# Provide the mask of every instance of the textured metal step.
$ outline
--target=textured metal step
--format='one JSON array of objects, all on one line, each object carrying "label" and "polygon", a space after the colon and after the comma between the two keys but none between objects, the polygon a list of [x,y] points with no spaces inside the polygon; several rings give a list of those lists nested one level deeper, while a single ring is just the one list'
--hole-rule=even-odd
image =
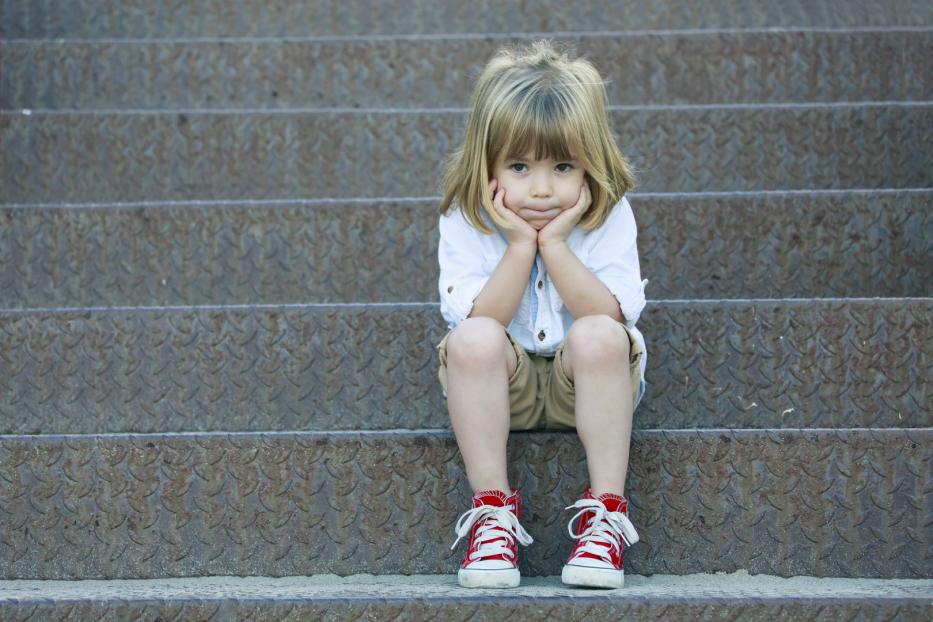
[{"label": "textured metal step", "polygon": [[466,4],[456,0],[370,3],[326,0],[311,3],[298,0],[240,0],[233,6],[223,0],[212,0],[194,3],[163,0],[47,0],[41,2],[0,1],[0,37],[58,38],[63,37],[102,37],[281,36],[472,32],[523,32],[640,29],[817,26],[844,27],[900,25],[927,26],[933,24],[933,12],[926,0],[897,0],[881,3],[870,0],[825,0],[817,3],[807,0],[756,1],[728,0],[709,5],[671,0],[585,0],[572,3],[548,1],[530,6],[520,0],[483,0]]},{"label": "textured metal step", "polygon": [[[354,197],[403,197],[439,194],[443,163],[461,137],[464,111],[382,111],[345,112],[181,113],[164,114],[120,113],[0,114],[0,194],[4,203],[42,203],[159,200]],[[644,108],[616,110],[611,116],[621,143],[637,170],[641,191],[711,191],[876,188],[924,188],[933,186],[933,150],[928,129],[933,121],[933,103]]]},{"label": "textured metal step", "polygon": [[[148,578],[213,575],[387,574],[450,573],[457,567],[464,549],[450,550],[456,518],[468,508],[469,492],[455,443],[450,432],[387,432],[52,436],[0,436],[0,579]],[[627,495],[641,541],[626,554],[626,568],[636,574],[677,574],[745,570],[753,574],[925,578],[933,576],[929,522],[933,506],[933,428],[914,430],[639,431],[633,436]],[[576,434],[527,432],[510,437],[510,480],[528,501],[522,523],[537,541],[525,550],[521,563],[524,575],[557,575],[572,545],[565,528],[573,513],[564,509],[579,497],[587,482],[584,455]]]},{"label": "textured metal step", "polygon": [[[245,307],[179,309],[0,312],[0,422],[3,433],[82,433],[220,430],[229,431],[434,428],[448,427],[446,406],[436,379],[437,359],[434,347],[444,334],[445,325],[435,304],[410,305]],[[890,299],[886,300],[687,301],[650,303],[638,323],[648,342],[647,393],[634,420],[638,428],[933,427],[933,351],[933,299]]]},{"label": "textured metal step", "polygon": [[0,581],[0,617],[19,622],[53,617],[57,620],[122,619],[335,620],[514,620],[618,621],[626,616],[669,620],[726,619],[769,622],[827,619],[827,613],[842,619],[928,620],[933,602],[933,581],[902,579],[847,579],[796,577],[791,579],[737,573],[644,577],[627,573],[624,590],[598,591],[566,588],[557,577],[528,577],[514,590],[459,589],[454,575],[378,576],[373,575],[293,577],[208,577],[173,579],[64,582],[60,581]]},{"label": "textured metal step", "polygon": [[[97,42],[31,41],[0,42],[0,109],[41,109],[290,108],[459,107],[468,105],[473,82],[485,62],[500,46],[529,40],[486,36],[419,39],[220,41]],[[933,100],[933,30],[904,29],[867,31],[790,31],[603,33],[553,38],[558,43],[571,45],[594,62],[608,80],[609,99],[612,104],[703,104],[776,102]]]},{"label": "textured metal step", "polygon": [[[99,306],[126,306],[437,301],[437,198],[405,201],[314,201],[239,203],[136,204],[20,207],[0,207],[0,308]],[[726,194],[630,195],[638,225],[641,268],[651,299],[933,296],[933,190]]]}]

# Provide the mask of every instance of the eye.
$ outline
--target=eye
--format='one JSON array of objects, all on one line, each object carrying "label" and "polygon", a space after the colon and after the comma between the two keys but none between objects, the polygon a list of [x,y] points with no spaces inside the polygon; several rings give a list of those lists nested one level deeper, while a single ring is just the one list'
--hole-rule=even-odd
[{"label": "eye", "polygon": [[563,173],[567,173],[573,170],[574,166],[570,163],[565,162],[557,164],[555,168],[559,172]]},{"label": "eye", "polygon": [[509,166],[510,169],[517,173],[525,172],[527,169],[527,165],[520,162],[516,162]]}]

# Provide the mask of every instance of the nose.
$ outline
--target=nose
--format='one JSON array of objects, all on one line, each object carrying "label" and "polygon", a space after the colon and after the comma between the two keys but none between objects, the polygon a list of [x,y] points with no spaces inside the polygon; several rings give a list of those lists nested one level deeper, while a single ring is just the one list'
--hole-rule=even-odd
[{"label": "nose", "polygon": [[547,198],[551,196],[552,188],[550,175],[546,172],[540,172],[532,176],[531,195],[536,198]]}]

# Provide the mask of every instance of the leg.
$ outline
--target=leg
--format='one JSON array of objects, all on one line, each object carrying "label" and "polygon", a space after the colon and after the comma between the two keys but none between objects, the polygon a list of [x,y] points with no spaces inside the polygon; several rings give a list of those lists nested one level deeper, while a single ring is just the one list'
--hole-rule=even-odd
[{"label": "leg", "polygon": [[594,496],[609,493],[623,495],[628,463],[633,411],[632,389],[629,368],[630,345],[628,335],[620,324],[607,315],[579,317],[572,325],[564,345],[561,362],[564,373],[574,383],[576,428],[586,453],[591,488]]},{"label": "leg", "polygon": [[501,324],[491,318],[480,317],[466,319],[450,334],[447,344],[448,411],[473,493],[496,489],[511,495],[506,466],[506,446],[509,430],[509,397],[508,380],[515,371],[518,363],[515,352]]}]

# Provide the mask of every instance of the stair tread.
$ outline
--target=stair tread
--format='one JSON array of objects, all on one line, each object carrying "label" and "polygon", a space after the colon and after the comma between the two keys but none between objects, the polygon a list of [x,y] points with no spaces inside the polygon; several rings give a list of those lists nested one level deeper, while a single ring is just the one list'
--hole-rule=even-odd
[{"label": "stair tread", "polygon": [[[698,29],[749,27],[802,27],[929,26],[933,21],[928,3],[923,0],[900,0],[883,4],[870,0],[826,0],[817,3],[807,0],[747,3],[742,0],[726,0],[713,4],[685,3],[680,0],[629,0],[622,5],[604,0],[535,3],[533,10],[520,0],[486,0],[467,4],[454,0],[422,0],[406,3],[401,11],[395,3],[349,3],[338,0],[321,0],[313,3],[290,0],[241,0],[232,8],[228,2],[216,1],[193,4],[175,1],[107,0],[49,0],[25,3],[18,0],[5,0],[1,5],[5,20],[0,21],[0,37],[60,37],[121,38],[248,36],[254,37],[375,35],[380,34],[424,34],[462,32],[542,32],[619,29],[633,30],[683,28]],[[96,19],[87,19],[88,4],[97,9]]]},{"label": "stair tread", "polygon": [[[452,432],[439,430],[379,432],[324,432],[125,434],[0,436],[0,504],[10,518],[0,521],[0,578],[143,578],[221,574],[266,575],[447,572],[456,568],[465,545],[451,551],[454,522],[468,506],[469,489]],[[626,567],[636,573],[680,574],[738,570],[787,576],[798,575],[925,578],[933,575],[929,557],[933,428],[916,429],[766,430],[666,430],[633,432],[626,493],[641,541],[626,552]],[[579,498],[586,485],[585,454],[575,433],[513,433],[509,439],[509,479],[526,500],[522,523],[536,541],[521,554],[522,572],[528,576],[557,574],[570,548],[565,508]]]},{"label": "stair tread", "polygon": [[[0,253],[0,308],[111,306],[201,305],[237,303],[364,302],[437,301],[437,197],[402,200],[366,200],[148,203],[0,207]],[[933,294],[933,189],[920,190],[856,190],[831,192],[628,195],[637,222],[642,276],[651,280],[646,293],[651,299],[830,297],[897,297]],[[402,265],[419,266],[417,270],[398,270]]]},{"label": "stair tread", "polygon": [[[148,113],[120,111],[106,113],[0,114],[0,183],[4,188],[3,203],[32,203],[170,200],[408,197],[414,192],[437,193],[451,145],[462,137],[465,112],[444,110],[427,111],[249,111]],[[635,167],[639,191],[735,191],[861,188],[933,188],[933,153],[926,139],[933,114],[933,102],[886,102],[870,104],[759,106],[668,107],[621,109],[610,112],[611,125],[620,130],[620,145]]]},{"label": "stair tread", "polygon": [[[231,430],[447,428],[446,405],[437,380],[437,359],[434,348],[447,330],[436,304],[285,305],[112,309],[13,310],[0,312],[0,374],[6,390],[0,395],[0,432],[62,433],[221,429]],[[636,416],[636,428],[733,427],[921,427],[933,424],[928,377],[932,298],[922,299],[834,299],[651,301],[637,323],[649,342],[646,378],[649,388]]]},{"label": "stair tread", "polygon": [[[474,78],[499,46],[529,40],[494,36],[419,39],[170,41],[124,43],[24,40],[0,44],[0,109],[292,108],[466,107]],[[610,104],[663,104],[927,100],[933,98],[933,81],[929,77],[933,30],[783,31],[768,30],[719,32],[603,33],[552,37],[556,42],[571,45],[610,78],[607,87]]]},{"label": "stair tread", "polygon": [[646,598],[673,601],[699,599],[738,601],[749,599],[783,600],[812,599],[820,601],[894,599],[922,599],[933,603],[933,579],[876,579],[797,576],[786,578],[769,575],[753,575],[740,571],[733,573],[640,576],[626,573],[624,588],[620,590],[596,591],[563,586],[559,576],[523,577],[521,587],[507,590],[459,588],[455,574],[419,575],[326,575],[273,577],[259,576],[215,576],[137,580],[0,580],[0,605],[7,603],[99,601],[117,599],[128,602],[139,600],[287,599],[292,600],[342,599],[349,600],[393,599],[455,599],[467,601],[495,596],[504,599],[539,599],[572,598],[576,601],[587,600],[605,601]]}]

